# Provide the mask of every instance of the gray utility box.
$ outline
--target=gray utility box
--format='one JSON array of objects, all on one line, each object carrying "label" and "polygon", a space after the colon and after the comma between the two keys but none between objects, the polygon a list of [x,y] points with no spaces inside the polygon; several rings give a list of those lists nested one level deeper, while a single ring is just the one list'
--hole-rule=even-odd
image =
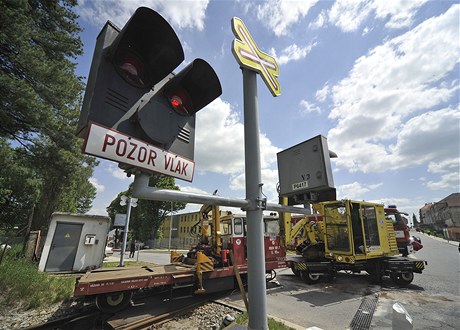
[{"label": "gray utility box", "polygon": [[316,201],[335,200],[336,196],[333,180],[329,149],[328,150],[327,140],[324,136],[320,135],[278,153],[277,155],[279,179],[280,197],[289,197],[289,205],[300,204],[306,202]]},{"label": "gray utility box", "polygon": [[81,272],[100,267],[103,261],[105,252],[105,247],[111,219],[105,216],[63,213],[53,213],[51,217],[51,221],[39,265],[39,270],[46,272]]}]

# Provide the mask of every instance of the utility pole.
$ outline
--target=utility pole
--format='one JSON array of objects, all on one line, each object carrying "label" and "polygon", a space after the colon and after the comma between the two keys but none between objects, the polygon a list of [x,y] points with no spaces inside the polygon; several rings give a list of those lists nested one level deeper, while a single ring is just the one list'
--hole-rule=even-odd
[{"label": "utility pole", "polygon": [[121,253],[119,267],[124,267],[124,257],[126,249],[127,238],[128,234],[130,217],[131,209],[132,207],[136,207],[138,199],[136,198],[129,198],[126,196],[121,196],[120,205],[122,206],[127,205],[127,212],[125,225],[124,229],[124,233]]},{"label": "utility pole", "polygon": [[171,202],[171,208],[170,225],[169,236],[168,251],[172,250],[171,249],[171,241],[173,226],[172,228],[173,224],[173,202]]}]

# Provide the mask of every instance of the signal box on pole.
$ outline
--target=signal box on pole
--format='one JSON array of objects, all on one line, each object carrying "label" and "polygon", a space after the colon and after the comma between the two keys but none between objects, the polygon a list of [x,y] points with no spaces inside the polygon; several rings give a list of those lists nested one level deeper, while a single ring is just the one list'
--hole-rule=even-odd
[{"label": "signal box on pole", "polygon": [[278,169],[279,177],[279,195],[282,197],[288,197],[288,205],[296,205],[308,202],[316,202],[327,201],[336,199],[336,190],[334,186],[331,163],[330,160],[331,156],[336,157],[335,153],[329,151],[326,137],[319,135],[315,137],[282,151],[277,154]]}]

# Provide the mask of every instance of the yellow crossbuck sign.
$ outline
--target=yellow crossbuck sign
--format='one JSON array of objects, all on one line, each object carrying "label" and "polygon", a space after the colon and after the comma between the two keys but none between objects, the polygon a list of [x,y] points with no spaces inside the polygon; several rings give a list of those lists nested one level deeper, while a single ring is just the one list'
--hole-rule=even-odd
[{"label": "yellow crossbuck sign", "polygon": [[279,68],[274,58],[267,54],[259,50],[248,30],[240,18],[234,17],[232,20],[232,30],[236,38],[233,42],[232,48],[232,52],[239,64],[243,67],[257,72],[261,74],[262,78],[272,94],[275,97],[280,95],[280,86],[277,78],[279,75]]}]

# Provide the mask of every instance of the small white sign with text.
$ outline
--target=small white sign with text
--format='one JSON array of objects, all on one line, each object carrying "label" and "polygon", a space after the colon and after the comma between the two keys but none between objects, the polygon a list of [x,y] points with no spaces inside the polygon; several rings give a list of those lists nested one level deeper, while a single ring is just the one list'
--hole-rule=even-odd
[{"label": "small white sign with text", "polygon": [[177,154],[171,153],[165,150],[119,132],[99,125],[95,123],[90,123],[88,136],[85,142],[84,149],[84,153],[96,156],[126,164],[153,172],[159,173],[192,182],[194,171],[194,162]]}]

